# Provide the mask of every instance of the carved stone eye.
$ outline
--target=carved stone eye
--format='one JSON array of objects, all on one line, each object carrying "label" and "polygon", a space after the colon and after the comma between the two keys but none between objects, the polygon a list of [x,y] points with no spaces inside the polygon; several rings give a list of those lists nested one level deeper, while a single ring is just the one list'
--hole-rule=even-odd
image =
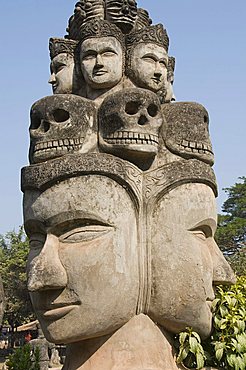
[{"label": "carved stone eye", "polygon": [[149,115],[152,117],[156,117],[158,113],[158,107],[154,104],[150,104],[147,110]]},{"label": "carved stone eye", "polygon": [[34,130],[39,128],[41,124],[41,118],[37,115],[33,114],[31,118],[31,125],[30,129],[33,129]]},{"label": "carved stone eye", "polygon": [[53,115],[54,119],[57,123],[62,123],[66,121],[70,118],[69,112],[65,110],[61,109],[57,109],[53,111]]},{"label": "carved stone eye", "polygon": [[138,113],[140,106],[139,102],[135,101],[131,101],[126,103],[125,112],[130,115],[134,115]]}]

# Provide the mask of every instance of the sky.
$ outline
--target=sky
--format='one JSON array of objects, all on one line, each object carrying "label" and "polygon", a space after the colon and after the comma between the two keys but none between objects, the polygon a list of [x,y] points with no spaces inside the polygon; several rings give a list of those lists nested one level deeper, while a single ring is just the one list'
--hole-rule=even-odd
[{"label": "sky", "polygon": [[[176,65],[174,89],[177,101],[195,101],[204,105],[210,114],[210,132],[214,149],[216,162],[215,169],[219,186],[218,210],[227,196],[221,189],[233,185],[239,177],[246,175],[246,137],[245,122],[246,92],[246,49],[245,45],[246,33],[246,0],[231,1],[227,0],[138,0],[138,6],[148,10],[154,24],[164,23],[170,38],[170,55],[176,56]],[[0,191],[0,234],[16,229],[22,224],[22,195],[20,189],[20,168],[28,164],[29,136],[28,132],[30,107],[36,100],[51,94],[51,86],[47,83],[49,76],[49,64],[48,41],[49,37],[64,37],[67,21],[73,11],[76,0],[0,0],[1,10],[0,18],[1,72],[0,95],[1,129],[0,164],[1,168]]]}]

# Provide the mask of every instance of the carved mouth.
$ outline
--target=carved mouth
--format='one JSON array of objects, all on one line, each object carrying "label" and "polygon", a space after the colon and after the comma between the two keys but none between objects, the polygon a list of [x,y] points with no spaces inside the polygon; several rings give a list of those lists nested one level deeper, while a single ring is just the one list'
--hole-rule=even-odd
[{"label": "carved mouth", "polygon": [[158,84],[162,81],[158,78],[152,78],[153,81],[157,84]]},{"label": "carved mouth", "polygon": [[94,72],[93,75],[94,76],[100,76],[104,75],[108,73],[106,70],[98,70]]},{"label": "carved mouth", "polygon": [[159,140],[158,141],[158,136],[150,134],[144,133],[140,133],[124,131],[118,131],[114,133],[107,136],[109,137],[104,137],[104,141],[110,144],[116,144],[121,145],[130,144],[147,145],[151,145],[158,146]]},{"label": "carved mouth", "polygon": [[195,142],[184,140],[182,140],[182,141],[179,145],[181,148],[187,152],[191,153],[191,152],[195,153],[206,154],[212,154],[213,156],[212,146],[208,144],[206,144],[199,142]]},{"label": "carved mouth", "polygon": [[34,148],[34,152],[36,156],[37,155],[44,152],[44,151],[48,153],[48,152],[52,150],[56,150],[58,155],[60,151],[75,151],[81,149],[84,139],[82,136],[81,138],[71,139],[62,139],[37,143]]}]

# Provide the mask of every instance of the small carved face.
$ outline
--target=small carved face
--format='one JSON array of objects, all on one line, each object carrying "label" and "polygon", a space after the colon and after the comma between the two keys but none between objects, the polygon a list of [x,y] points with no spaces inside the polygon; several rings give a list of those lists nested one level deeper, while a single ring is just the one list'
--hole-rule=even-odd
[{"label": "small carved face", "polygon": [[30,140],[30,145],[29,158],[31,164],[45,161],[49,159],[56,158],[68,153],[82,151],[86,142],[88,147],[95,145],[96,137],[96,109],[93,102],[78,96],[72,95],[61,95],[63,94],[46,97],[38,101],[32,106],[31,111]]},{"label": "small carved face", "polygon": [[129,54],[130,62],[130,71],[126,71],[128,75],[130,72],[130,77],[135,84],[139,87],[148,89],[154,92],[157,92],[166,85],[167,81],[167,76],[168,56],[166,50],[162,47],[153,43],[140,43],[133,47]]},{"label": "small carved face", "polygon": [[168,103],[176,100],[176,98],[174,94],[173,88],[174,78],[174,73],[169,73],[169,75],[167,81],[166,89],[165,102]]},{"label": "small carved face", "polygon": [[184,158],[196,158],[213,166],[214,161],[214,157],[211,143],[209,135],[209,118],[208,113],[202,105],[195,103],[182,102],[182,103],[163,104],[162,110],[167,122],[167,127],[164,140],[165,140],[166,146],[170,151]]},{"label": "small carved face", "polygon": [[52,89],[54,94],[67,94],[72,93],[73,88],[74,68],[74,58],[70,55],[65,53],[61,53],[54,57],[51,62],[50,66],[51,74],[50,78],[48,82],[52,85]]},{"label": "small carved face", "polygon": [[81,51],[80,55],[81,67],[82,73],[87,84],[90,88],[95,89],[104,89],[111,88],[118,84],[122,78],[123,72],[123,52],[121,43],[114,37],[103,37],[99,38],[94,38],[88,39],[83,42],[81,46]]},{"label": "small carved face", "polygon": [[114,94],[105,99],[100,108],[99,113],[99,143],[101,148],[104,152],[111,153],[123,158],[131,161],[139,166],[140,168],[145,167],[146,161],[153,160],[158,150],[158,140],[159,130],[163,121],[160,104],[156,95],[150,91],[139,89],[128,89]]}]

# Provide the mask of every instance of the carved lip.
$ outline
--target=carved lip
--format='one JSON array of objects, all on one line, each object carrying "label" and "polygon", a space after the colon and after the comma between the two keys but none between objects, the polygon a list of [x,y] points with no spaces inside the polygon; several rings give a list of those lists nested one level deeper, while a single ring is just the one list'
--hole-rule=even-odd
[{"label": "carved lip", "polygon": [[52,308],[45,310],[41,310],[39,311],[45,319],[50,320],[57,320],[63,317],[73,310],[74,309],[80,305],[78,304],[68,304],[66,305],[56,305],[52,306]]},{"label": "carved lip", "polygon": [[55,92],[58,87],[58,83],[52,83],[52,88],[53,94]]},{"label": "carved lip", "polygon": [[101,76],[106,74],[107,73],[109,72],[105,70],[97,70],[93,72],[93,76]]},{"label": "carved lip", "polygon": [[159,84],[161,81],[161,79],[157,77],[153,77],[152,80],[157,84]]}]

